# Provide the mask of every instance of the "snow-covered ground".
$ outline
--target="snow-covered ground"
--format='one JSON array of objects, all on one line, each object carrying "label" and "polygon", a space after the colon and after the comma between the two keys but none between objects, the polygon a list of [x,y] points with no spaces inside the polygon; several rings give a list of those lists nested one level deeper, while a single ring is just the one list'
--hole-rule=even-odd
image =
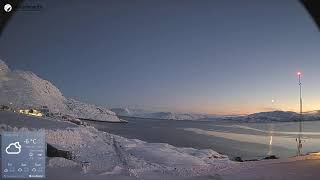
[{"label": "snow-covered ground", "polygon": [[290,179],[294,180],[305,179],[311,180],[318,179],[319,175],[320,156],[319,154],[283,159],[248,162],[239,163],[230,161],[227,157],[209,149],[203,150],[199,150],[191,148],[179,148],[163,143],[149,143],[134,139],[129,139],[108,133],[99,131],[92,127],[81,126],[57,119],[51,119],[37,118],[9,112],[0,111],[0,132],[4,131],[25,131],[39,129],[45,130],[46,136],[46,142],[71,152],[74,156],[74,160],[69,160],[59,157],[47,159],[47,180],[60,179],[80,180],[87,179],[157,179],[173,180],[186,179],[220,179],[229,180],[239,179],[243,180],[252,179],[268,179],[277,180]]},{"label": "snow-covered ground", "polygon": [[270,160],[259,161],[234,164],[232,168],[222,170],[219,174],[220,179],[227,180],[273,180],[318,180],[320,175],[319,167],[320,163],[320,156],[317,152],[316,154],[312,154],[284,159]]},{"label": "snow-covered ground", "polygon": [[102,121],[119,122],[121,121],[116,115],[115,113],[105,108],[94,105],[88,104],[64,97],[58,88],[54,86],[51,82],[42,79],[35,74],[31,72],[18,70],[10,70],[4,61],[0,60],[0,105],[5,105],[10,107],[14,109],[30,109],[28,108],[42,109],[45,105],[53,114],[61,116],[64,115],[68,115],[75,118],[80,118],[96,120]]},{"label": "snow-covered ground", "polygon": [[187,177],[211,175],[230,167],[234,162],[230,161],[227,156],[222,155],[210,149],[201,150],[190,148],[179,148],[163,143],[149,143],[135,139],[130,139],[100,131],[92,127],[75,125],[61,120],[30,117],[10,112],[0,111],[0,115],[1,123],[0,127],[1,131],[24,131],[38,129],[43,129],[46,133],[46,142],[52,145],[71,152],[75,156],[73,161],[57,158],[53,158],[48,161],[48,169],[53,168],[66,167],[70,168],[79,167],[79,173],[92,174],[99,176],[104,176],[117,175],[147,179],[151,179],[159,177]]}]

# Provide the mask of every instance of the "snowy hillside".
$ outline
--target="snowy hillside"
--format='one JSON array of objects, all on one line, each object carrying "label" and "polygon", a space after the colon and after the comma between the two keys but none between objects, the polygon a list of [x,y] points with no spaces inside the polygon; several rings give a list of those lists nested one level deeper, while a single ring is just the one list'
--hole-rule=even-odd
[{"label": "snowy hillside", "polygon": [[20,71],[12,71],[8,68],[4,62],[0,60],[1,73],[0,80],[0,104],[7,105],[16,109],[21,108],[26,108],[35,107],[39,108],[42,106],[47,106],[50,110],[50,111],[55,113],[58,112],[65,113],[66,107],[65,103],[66,99],[58,89],[48,81],[44,80],[40,78],[32,72]]},{"label": "snowy hillside", "polygon": [[69,110],[70,108],[71,112],[71,116],[72,115],[79,118],[88,119],[98,120],[102,121],[107,119],[109,121],[115,122],[119,121],[119,119],[114,112],[113,112],[108,109],[100,107],[94,105],[88,104],[72,99],[68,99],[66,104]]},{"label": "snowy hillside", "polygon": [[15,109],[38,108],[38,109],[43,106],[47,106],[51,113],[59,113],[69,115],[78,118],[91,119],[105,121],[110,121],[114,122],[120,120],[115,114],[107,109],[83,103],[65,98],[61,92],[53,84],[46,80],[42,79],[33,73],[24,71],[13,71],[8,68],[4,61],[0,60],[0,105],[6,105]]}]

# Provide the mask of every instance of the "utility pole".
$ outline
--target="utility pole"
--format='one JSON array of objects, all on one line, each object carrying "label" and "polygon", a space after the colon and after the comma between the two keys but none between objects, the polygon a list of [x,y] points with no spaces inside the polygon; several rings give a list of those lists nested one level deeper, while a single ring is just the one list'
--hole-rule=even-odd
[{"label": "utility pole", "polygon": [[298,143],[297,141],[298,145],[297,144],[298,151],[298,156],[302,155],[301,154],[302,146],[302,133],[301,135],[302,131],[302,87],[301,78],[302,74],[303,73],[299,72],[296,74],[298,75],[299,83],[299,87],[300,103],[300,115],[299,126],[299,130]]}]

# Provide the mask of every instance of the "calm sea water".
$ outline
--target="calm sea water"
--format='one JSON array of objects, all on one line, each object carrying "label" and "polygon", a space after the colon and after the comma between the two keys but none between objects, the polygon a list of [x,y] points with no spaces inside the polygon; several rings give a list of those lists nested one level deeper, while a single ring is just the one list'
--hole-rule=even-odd
[{"label": "calm sea water", "polygon": [[[101,122],[88,122],[92,125],[101,130],[129,138],[134,138],[153,143],[167,143],[179,147],[191,147],[201,149],[210,148],[220,153],[235,157],[239,156],[245,159],[252,159],[263,158],[269,155],[275,155],[282,158],[285,157],[295,156],[297,153],[297,144],[296,139],[299,134],[299,122],[269,123],[236,123],[205,121],[184,121],[164,120],[129,118],[123,118],[130,122],[126,124],[113,124]],[[302,153],[320,151],[320,121],[314,121],[312,122],[302,122],[303,128],[302,134],[303,140]]]}]

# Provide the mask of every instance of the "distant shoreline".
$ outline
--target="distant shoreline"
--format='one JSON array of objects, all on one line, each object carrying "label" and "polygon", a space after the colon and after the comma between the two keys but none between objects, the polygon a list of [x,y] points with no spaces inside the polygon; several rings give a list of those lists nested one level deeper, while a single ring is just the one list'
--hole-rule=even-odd
[{"label": "distant shoreline", "polygon": [[[135,116],[117,116],[121,119],[122,118],[141,119],[148,120],[165,120],[182,121],[189,121],[198,122],[202,121],[209,122],[219,122],[236,123],[274,123],[291,122],[299,122],[301,121],[296,120],[280,121],[250,121],[242,120],[224,119],[209,119],[211,118],[205,119],[199,119],[195,120],[181,119],[182,120],[174,119],[156,118],[139,117]],[[318,120],[302,120],[301,122],[313,122],[320,121],[320,119],[316,119]]]},{"label": "distant shoreline", "polygon": [[105,121],[92,119],[82,118],[78,118],[79,120],[90,121],[98,122],[113,123],[128,123],[128,121],[121,119],[119,120],[121,121]]}]

